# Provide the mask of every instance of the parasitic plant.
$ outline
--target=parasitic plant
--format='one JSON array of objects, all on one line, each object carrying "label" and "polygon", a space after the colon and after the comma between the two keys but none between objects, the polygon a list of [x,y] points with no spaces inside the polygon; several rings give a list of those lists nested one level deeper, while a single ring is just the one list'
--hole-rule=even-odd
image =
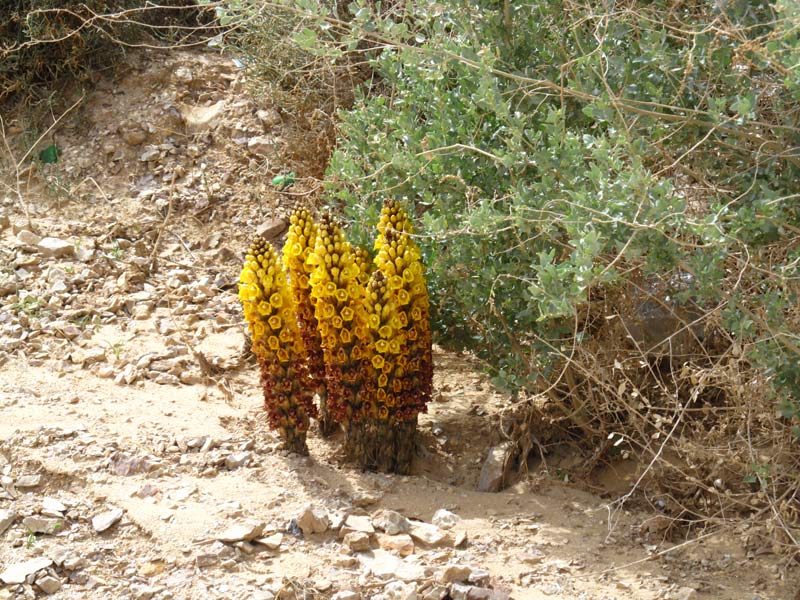
[{"label": "parasitic plant", "polygon": [[270,426],[278,432],[287,450],[301,454],[307,454],[306,435],[311,418],[317,415],[312,400],[313,391],[308,384],[309,378],[307,357],[297,320],[295,304],[279,259],[273,247],[260,236],[250,246],[240,278],[239,293],[245,319],[249,325],[253,351],[257,358],[260,369],[265,406]]},{"label": "parasitic plant", "polygon": [[308,262],[309,255],[313,252],[317,236],[317,226],[307,208],[299,207],[292,212],[286,241],[283,248],[283,264],[289,277],[289,281],[297,312],[297,320],[305,348],[308,369],[310,377],[310,383],[319,400],[318,411],[318,421],[320,433],[324,436],[332,434],[336,428],[336,423],[328,413],[325,367],[320,333],[314,307],[316,301],[311,292],[311,278],[313,267]]}]

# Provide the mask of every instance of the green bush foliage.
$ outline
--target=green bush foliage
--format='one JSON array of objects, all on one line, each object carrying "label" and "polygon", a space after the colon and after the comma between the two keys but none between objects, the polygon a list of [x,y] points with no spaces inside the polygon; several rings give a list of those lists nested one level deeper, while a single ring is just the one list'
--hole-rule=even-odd
[{"label": "green bush foliage", "polygon": [[[591,465],[624,452],[659,457],[664,439],[680,439],[695,465],[691,481],[705,481],[723,470],[732,494],[794,489],[800,413],[799,273],[800,255],[800,86],[797,5],[790,1],[726,2],[671,0],[617,4],[612,13],[607,2],[550,0],[504,3],[451,0],[380,4],[358,0],[342,16],[313,1],[278,3],[304,15],[304,27],[292,36],[302,51],[334,60],[352,52],[368,61],[374,73],[370,87],[361,87],[353,109],[340,112],[339,144],[328,169],[328,202],[348,216],[354,240],[375,225],[383,198],[395,198],[414,216],[430,279],[432,318],[439,343],[481,356],[498,385],[523,398],[538,394],[534,417],[544,434],[581,441],[594,450]],[[687,476],[674,467],[660,479],[670,495]],[[709,446],[729,443],[724,470]],[[757,434],[744,441],[739,418],[743,414]],[[692,505],[677,512],[708,515],[707,507]],[[698,498],[710,488],[698,483]]]}]

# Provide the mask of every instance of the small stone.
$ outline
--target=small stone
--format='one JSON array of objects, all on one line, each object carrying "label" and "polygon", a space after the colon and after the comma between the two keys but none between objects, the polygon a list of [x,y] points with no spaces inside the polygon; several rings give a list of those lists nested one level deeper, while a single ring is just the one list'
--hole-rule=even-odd
[{"label": "small stone", "polygon": [[62,530],[64,524],[61,519],[38,516],[29,516],[22,519],[22,523],[31,533],[54,534]]},{"label": "small stone", "polygon": [[368,564],[369,571],[376,577],[380,579],[399,579],[405,581],[416,581],[425,578],[425,569],[420,565],[407,559],[403,560],[383,550],[378,549],[373,551],[373,558]]},{"label": "small stone", "polygon": [[441,575],[439,580],[443,583],[450,583],[457,582],[462,583],[467,582],[472,572],[469,566],[454,564],[446,566]]},{"label": "small stone", "polygon": [[289,224],[287,220],[282,218],[272,218],[274,219],[269,219],[261,223],[255,230],[257,236],[262,237],[267,240],[273,240],[279,237],[283,232],[287,230]]},{"label": "small stone", "polygon": [[29,475],[23,475],[18,478],[16,482],[16,487],[21,488],[33,488],[37,487],[41,484],[42,480],[42,476],[39,474],[33,474]]},{"label": "small stone", "polygon": [[390,535],[394,535],[407,532],[409,526],[409,522],[403,515],[398,512],[390,510],[380,510],[373,514],[371,522],[374,527],[381,530]]},{"label": "small stone", "polygon": [[58,258],[72,256],[74,255],[75,251],[74,245],[64,240],[50,237],[45,237],[36,245],[39,250],[44,256]]},{"label": "small stone", "polygon": [[262,124],[265,130],[269,130],[282,123],[282,119],[280,114],[276,109],[272,108],[270,109],[262,109],[257,111],[256,116]]},{"label": "small stone", "polygon": [[26,229],[23,229],[17,233],[16,237],[18,242],[22,245],[31,246],[36,246],[40,242],[42,238],[36,234]]},{"label": "small stone", "polygon": [[697,597],[697,590],[688,586],[684,586],[677,589],[670,594],[670,598],[673,600],[692,600]]},{"label": "small stone", "polygon": [[468,600],[468,595],[473,586],[457,583],[453,583],[450,588],[450,594],[451,600]]},{"label": "small stone", "polygon": [[257,538],[252,541],[257,544],[265,546],[268,549],[274,551],[279,549],[282,543],[283,539],[283,534],[279,532],[270,536],[262,538]]},{"label": "small stone", "polygon": [[249,463],[252,457],[252,453],[246,451],[232,454],[226,457],[225,461],[226,467],[230,470],[234,470]]},{"label": "small stone", "polygon": [[62,517],[64,512],[67,508],[65,505],[56,499],[49,497],[42,498],[42,509],[41,511],[43,515],[53,517]]},{"label": "small stone", "polygon": [[39,557],[24,562],[11,564],[0,575],[0,581],[6,584],[23,584],[28,576],[46,568],[52,565],[52,560],[45,557]]},{"label": "small stone", "polygon": [[50,595],[55,593],[61,589],[62,585],[60,580],[54,577],[49,575],[45,575],[44,577],[41,577],[36,580],[36,584],[45,594]]},{"label": "small stone", "polygon": [[348,515],[344,524],[340,531],[340,537],[343,537],[352,532],[360,532],[368,534],[374,534],[375,530],[369,517],[354,515]]},{"label": "small stone", "polygon": [[439,586],[434,586],[428,590],[423,597],[423,600],[443,600],[448,597],[449,591],[447,587]]},{"label": "small stone", "polygon": [[264,522],[252,520],[247,520],[241,523],[234,524],[215,536],[215,539],[224,542],[250,541],[261,536],[266,526]]},{"label": "small stone", "polygon": [[436,526],[431,524],[415,521],[410,521],[408,533],[413,538],[418,541],[431,546],[437,545],[443,542],[447,539],[447,534]]},{"label": "small stone", "polygon": [[399,556],[404,557],[414,553],[415,546],[411,537],[407,534],[399,534],[395,535],[379,534],[378,537],[378,543],[381,548],[388,551],[397,553]]},{"label": "small stone", "polygon": [[125,143],[129,145],[134,146],[142,144],[147,138],[147,134],[142,129],[138,128],[132,128],[122,132],[122,138]]},{"label": "small stone", "polygon": [[17,514],[9,509],[0,509],[0,536],[14,523],[17,518]]},{"label": "small stone", "polygon": [[458,531],[455,535],[453,546],[456,548],[461,548],[465,546],[468,540],[468,533],[465,531]]},{"label": "small stone", "polygon": [[150,146],[140,156],[140,162],[147,162],[156,160],[160,155],[160,151],[158,148]]},{"label": "small stone", "polygon": [[511,442],[505,442],[497,446],[491,447],[487,453],[487,457],[483,465],[477,489],[482,492],[497,492],[503,489],[507,485],[510,474],[511,466],[513,462],[514,446]]},{"label": "small stone", "polygon": [[458,523],[461,519],[459,516],[445,509],[439,509],[433,516],[432,523],[442,529],[450,529]]},{"label": "small stone", "polygon": [[95,531],[99,533],[107,530],[117,523],[123,517],[123,509],[115,508],[99,514],[92,518],[92,525]]},{"label": "small stone", "polygon": [[330,520],[326,514],[319,510],[314,508],[310,505],[306,505],[296,518],[297,525],[302,531],[304,535],[308,535],[318,533],[323,533],[328,530],[330,524]]},{"label": "small stone", "polygon": [[249,139],[247,143],[248,150],[251,154],[261,156],[268,156],[273,154],[276,149],[276,142],[275,138],[267,136],[256,136]]},{"label": "small stone", "polygon": [[520,560],[525,563],[531,565],[540,564],[547,556],[540,550],[536,548],[532,548],[525,552],[520,555]]},{"label": "small stone", "polygon": [[351,551],[356,552],[362,552],[370,550],[371,547],[369,534],[358,531],[354,531],[346,534],[344,537],[343,543],[350,548]]},{"label": "small stone", "polygon": [[351,590],[341,590],[332,596],[330,600],[361,600],[361,597],[359,593]]},{"label": "small stone", "polygon": [[372,597],[376,600],[418,600],[418,595],[416,591],[416,586],[412,583],[407,583],[400,581],[394,581],[387,583],[381,594]]},{"label": "small stone", "polygon": [[482,569],[472,569],[470,574],[468,578],[468,582],[474,585],[481,586],[487,586],[490,581],[490,574],[488,570]]}]

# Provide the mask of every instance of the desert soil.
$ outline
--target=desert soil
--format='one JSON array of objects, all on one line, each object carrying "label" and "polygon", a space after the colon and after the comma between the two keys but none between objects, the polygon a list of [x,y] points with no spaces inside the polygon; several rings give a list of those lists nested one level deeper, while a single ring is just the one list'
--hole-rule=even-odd
[{"label": "desert soil", "polygon": [[[310,457],[287,456],[265,424],[255,365],[245,350],[236,283],[246,241],[258,230],[280,243],[287,214],[298,200],[319,205],[318,182],[330,141],[331,117],[316,109],[299,115],[249,93],[245,75],[234,60],[211,51],[134,51],[126,68],[100,77],[91,93],[67,92],[78,103],[40,142],[36,151],[55,141],[62,154],[55,165],[22,160],[18,173],[7,169],[0,199],[0,406],[0,598],[35,597],[149,600],[217,598],[457,599],[610,598],[641,599],[788,599],[800,588],[798,574],[777,556],[743,548],[741,531],[665,535],[669,520],[632,499],[621,505],[626,481],[618,477],[600,496],[564,480],[559,469],[520,473],[511,487],[497,494],[475,491],[487,449],[501,441],[497,418],[512,402],[492,389],[469,358],[436,350],[435,402],[421,419],[418,455],[410,477],[359,472],[340,461],[339,440],[310,435]],[[25,144],[39,136],[21,114],[5,118],[5,161],[23,159]],[[284,192],[274,189],[271,178],[294,170],[298,181]]]}]

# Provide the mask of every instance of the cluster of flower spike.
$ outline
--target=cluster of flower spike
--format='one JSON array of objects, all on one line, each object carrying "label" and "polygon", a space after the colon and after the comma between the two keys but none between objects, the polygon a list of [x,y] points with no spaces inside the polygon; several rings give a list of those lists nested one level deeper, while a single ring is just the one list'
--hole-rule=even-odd
[{"label": "cluster of flower spike", "polygon": [[392,421],[406,421],[425,411],[432,392],[432,358],[429,316],[430,309],[420,250],[411,237],[412,230],[410,222],[401,207],[392,201],[386,201],[379,222],[379,235],[376,241],[375,271],[369,284],[366,304],[373,343],[371,362],[377,376],[376,398],[384,400],[387,411],[379,410],[379,414],[387,414]]},{"label": "cluster of flower spike", "polygon": [[311,293],[310,277],[313,270],[307,260],[314,248],[317,235],[317,227],[307,209],[300,207],[295,209],[290,217],[290,223],[285,244],[283,248],[283,264],[288,275],[297,313],[297,319],[304,345],[308,369],[311,379],[311,384],[324,398],[325,382],[325,368],[320,335],[314,309],[315,301]]},{"label": "cluster of flower spike", "polygon": [[363,270],[356,261],[353,251],[336,222],[327,215],[320,220],[314,249],[307,261],[314,268],[310,280],[312,296],[315,302],[315,311],[325,360],[328,408],[335,421],[346,424],[360,421],[362,417],[363,391],[363,371],[361,367],[362,348],[368,333],[363,306],[364,287],[360,280]]},{"label": "cluster of flower spike", "polygon": [[305,350],[298,326],[295,306],[284,272],[274,248],[262,238],[256,238],[251,245],[240,277],[239,296],[242,303],[244,316],[249,325],[253,350],[259,362],[266,409],[271,427],[278,431],[289,449],[303,453],[307,452],[305,438],[310,418],[316,416],[316,410],[311,399],[313,393],[308,386],[308,374]]}]

